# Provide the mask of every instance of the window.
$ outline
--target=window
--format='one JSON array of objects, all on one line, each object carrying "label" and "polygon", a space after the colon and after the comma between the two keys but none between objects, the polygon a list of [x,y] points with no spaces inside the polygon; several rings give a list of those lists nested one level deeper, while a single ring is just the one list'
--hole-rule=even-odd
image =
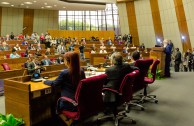
[{"label": "window", "polygon": [[118,9],[116,5],[114,4],[107,4],[105,10],[91,11],[59,11],[59,29],[62,30],[87,30],[91,31],[106,30],[114,30],[115,32],[115,34],[120,34],[119,20],[118,13]]}]

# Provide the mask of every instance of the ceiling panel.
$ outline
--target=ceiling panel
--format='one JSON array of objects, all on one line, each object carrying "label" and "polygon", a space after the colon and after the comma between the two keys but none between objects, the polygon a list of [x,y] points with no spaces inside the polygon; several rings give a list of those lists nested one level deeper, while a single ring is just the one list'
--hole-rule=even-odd
[{"label": "ceiling panel", "polygon": [[[41,9],[58,10],[100,10],[105,9],[105,5],[86,4],[84,4],[78,3],[80,4],[74,3],[70,3],[57,0],[0,0],[0,6],[5,7],[21,8],[32,9]],[[112,3],[116,3],[116,0],[67,0],[70,1],[76,1],[91,2],[95,2]],[[3,4],[5,1],[9,3],[10,4]]]}]

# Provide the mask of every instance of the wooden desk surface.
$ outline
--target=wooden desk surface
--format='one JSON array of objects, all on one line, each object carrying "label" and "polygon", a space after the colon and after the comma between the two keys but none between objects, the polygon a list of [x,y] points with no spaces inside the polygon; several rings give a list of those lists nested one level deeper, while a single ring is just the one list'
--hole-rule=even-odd
[{"label": "wooden desk surface", "polygon": [[[40,90],[44,90],[52,87],[47,85],[46,85],[42,82],[44,81],[38,82],[26,81],[28,82],[24,82],[24,84],[30,84],[31,90],[31,92],[39,91]],[[53,80],[57,77],[52,77],[47,80]]]},{"label": "wooden desk surface", "polygon": [[[24,84],[30,84],[31,89],[31,93],[32,92],[48,89],[52,87],[51,86],[45,85],[42,80],[42,82],[38,82],[26,81],[28,82],[24,82]],[[98,69],[96,72],[88,71],[85,72],[86,76],[86,78],[93,77],[91,76],[96,76],[104,73],[105,69],[106,68],[100,68],[102,69]],[[58,77],[56,76],[54,77],[52,77],[46,80],[54,80]]]}]

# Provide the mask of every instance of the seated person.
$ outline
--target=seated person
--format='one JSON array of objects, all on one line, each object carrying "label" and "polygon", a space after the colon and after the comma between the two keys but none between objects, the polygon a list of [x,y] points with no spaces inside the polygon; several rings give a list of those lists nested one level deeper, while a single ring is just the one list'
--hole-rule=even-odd
[{"label": "seated person", "polygon": [[128,46],[124,46],[126,47],[123,47],[123,53],[128,53],[128,48],[129,50]]},{"label": "seated person", "polygon": [[29,44],[28,47],[29,50],[35,50],[35,48],[33,44]]},{"label": "seated person", "polygon": [[129,52],[126,57],[127,61],[128,60],[132,59],[131,54],[130,52]]},{"label": "seated person", "polygon": [[[113,89],[118,90],[123,79],[125,75],[133,71],[134,70],[139,69],[136,67],[130,66],[129,64],[125,63],[123,63],[123,58],[121,53],[117,52],[116,52],[112,54],[110,59],[111,61],[111,63],[112,67],[106,69],[105,72],[107,75],[108,82],[104,87],[112,88]],[[116,100],[116,95],[111,92],[107,92],[109,91],[105,92],[103,93],[105,93],[104,102],[106,103],[115,102]]]},{"label": "seated person", "polygon": [[2,46],[0,48],[1,51],[8,51],[9,49],[9,47],[6,43],[2,42]]},{"label": "seated person", "polygon": [[18,55],[15,49],[12,49],[12,53],[10,54],[10,58],[20,58],[20,57],[19,53]]},{"label": "seated person", "polygon": [[28,41],[24,41],[23,40],[22,45],[28,45]]},{"label": "seated person", "polygon": [[36,49],[37,49],[41,50],[42,48],[40,43],[38,43],[36,47]]},{"label": "seated person", "polygon": [[[77,87],[80,81],[81,80],[85,78],[85,74],[83,70],[80,67],[80,61],[79,54],[76,52],[68,52],[64,54],[64,62],[66,67],[67,65],[67,68],[63,70],[55,80],[47,80],[43,82],[44,84],[52,86],[56,86],[59,85],[61,89],[61,97],[64,96],[72,99],[76,99],[74,98]],[[76,107],[72,104],[68,104],[68,102],[63,101],[59,101],[59,110],[65,110],[72,111],[76,111]]]},{"label": "seated person", "polygon": [[41,63],[39,62],[37,57],[29,57],[27,65],[28,74],[31,75],[36,72],[40,73],[42,69],[43,70],[47,70],[45,69],[47,68],[41,67]]},{"label": "seated person", "polygon": [[145,48],[145,46],[143,42],[139,47],[139,48],[144,50]]},{"label": "seated person", "polygon": [[102,48],[99,53],[107,53],[107,51],[103,48]]},{"label": "seated person", "polygon": [[132,54],[132,62],[130,64],[131,66],[135,66],[135,64],[136,60],[140,59],[140,52],[136,51],[135,50]]},{"label": "seated person", "polygon": [[96,52],[92,47],[91,52],[91,54],[95,54]]},{"label": "seated person", "polygon": [[100,49],[104,49],[105,51],[106,48],[107,47],[103,45],[105,44],[101,44]]},{"label": "seated person", "polygon": [[42,56],[42,55],[39,49],[37,47],[34,55],[37,56]]},{"label": "seated person", "polygon": [[29,57],[30,51],[31,50],[26,49],[24,56],[27,57]]},{"label": "seated person", "polygon": [[57,64],[63,64],[64,62],[64,60],[63,55],[60,55],[57,59],[57,61],[56,59]]},{"label": "seated person", "polygon": [[113,49],[114,52],[116,49],[116,47],[113,43],[110,48]]},{"label": "seated person", "polygon": [[52,65],[53,64],[51,60],[46,56],[48,55],[44,55],[44,57],[41,62],[42,65],[45,66]]},{"label": "seated person", "polygon": [[51,48],[47,48],[45,54],[46,55],[52,55],[50,49]]},{"label": "seated person", "polygon": [[21,49],[18,43],[14,45],[16,46],[12,47],[16,50],[21,50]]},{"label": "seated person", "polygon": [[75,46],[73,42],[70,42],[70,45],[68,47],[68,51],[73,51],[74,50],[74,46]]},{"label": "seated person", "polygon": [[112,40],[109,38],[107,41],[107,45],[112,45]]}]

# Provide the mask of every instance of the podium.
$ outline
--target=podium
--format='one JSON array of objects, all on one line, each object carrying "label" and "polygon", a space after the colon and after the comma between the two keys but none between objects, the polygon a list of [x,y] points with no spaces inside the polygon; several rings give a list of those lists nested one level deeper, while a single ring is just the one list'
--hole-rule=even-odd
[{"label": "podium", "polygon": [[153,47],[151,51],[150,52],[150,58],[153,58],[155,61],[155,59],[159,59],[160,60],[160,64],[158,65],[158,69],[161,70],[161,76],[163,77],[164,76],[165,66],[165,60],[166,54],[164,52],[164,48],[162,47]]}]

